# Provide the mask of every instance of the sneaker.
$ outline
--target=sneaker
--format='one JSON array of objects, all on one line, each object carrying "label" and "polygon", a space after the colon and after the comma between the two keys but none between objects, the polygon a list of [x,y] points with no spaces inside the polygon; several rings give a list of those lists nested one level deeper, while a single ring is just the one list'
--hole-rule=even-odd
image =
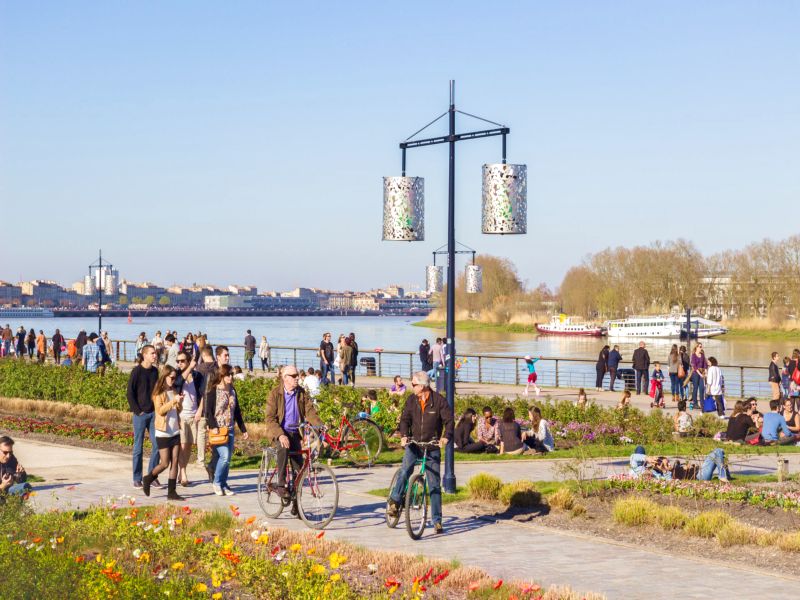
[{"label": "sneaker", "polygon": [[134,481],[133,483],[133,487],[136,488],[142,488],[142,482],[140,481]]},{"label": "sneaker", "polygon": [[204,465],[208,476],[208,480],[210,483],[213,482],[214,474],[214,472],[209,465]]},{"label": "sneaker", "polygon": [[159,482],[158,478],[154,478],[151,484],[151,485],[153,488],[157,488],[159,489],[163,487],[163,485]]},{"label": "sneaker", "polygon": [[442,534],[445,532],[441,523],[435,523],[434,526],[434,532],[437,534]]},{"label": "sneaker", "polygon": [[298,510],[296,501],[291,504],[290,514],[293,516],[299,516]]},{"label": "sneaker", "polygon": [[387,515],[392,518],[397,517],[399,513],[399,505],[395,502],[389,499],[387,507]]},{"label": "sneaker", "polygon": [[224,487],[223,489],[224,495],[228,496],[232,496],[236,495],[235,492],[228,487]]},{"label": "sneaker", "polygon": [[215,495],[219,496],[223,496],[225,495],[223,490],[220,486],[214,485],[213,486],[213,491]]}]

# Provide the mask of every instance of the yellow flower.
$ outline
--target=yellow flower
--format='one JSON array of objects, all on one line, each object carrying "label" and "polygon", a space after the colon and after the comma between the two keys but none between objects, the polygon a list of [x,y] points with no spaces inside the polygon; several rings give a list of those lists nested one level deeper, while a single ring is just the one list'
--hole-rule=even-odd
[{"label": "yellow flower", "polygon": [[307,554],[310,555],[316,554],[315,553],[315,548],[312,547],[307,550]]},{"label": "yellow flower", "polygon": [[212,574],[212,586],[215,587],[219,587],[221,584],[221,579],[216,574]]},{"label": "yellow flower", "polygon": [[336,573],[335,573],[331,575],[330,580],[334,582],[335,582],[339,581],[341,577],[340,574]]},{"label": "yellow flower", "polygon": [[225,543],[223,547],[224,550],[231,550],[233,547],[233,541],[228,541],[230,542]]},{"label": "yellow flower", "polygon": [[218,600],[222,598],[222,594],[221,592],[217,592],[211,595],[213,600]]},{"label": "yellow flower", "polygon": [[328,595],[330,593],[331,589],[331,584],[329,583],[327,583],[324,587],[323,591],[325,595]]},{"label": "yellow flower", "polygon": [[198,583],[195,587],[195,591],[200,592],[206,592],[208,588],[206,584],[202,583]]},{"label": "yellow flower", "polygon": [[301,544],[297,543],[293,544],[289,548],[291,552],[295,553],[300,551],[302,547]]},{"label": "yellow flower", "polygon": [[216,536],[213,539],[214,543],[218,545],[220,544],[220,539],[218,535],[214,535]]},{"label": "yellow flower", "polygon": [[150,558],[150,553],[146,551],[141,553],[137,560],[139,561],[137,562],[149,562]]},{"label": "yellow flower", "polygon": [[174,522],[177,525],[181,525],[183,521],[184,520],[180,517],[179,517],[175,519]]},{"label": "yellow flower", "polygon": [[326,572],[326,568],[323,565],[319,564],[314,564],[311,569],[314,574],[320,575]]},{"label": "yellow flower", "polygon": [[333,552],[329,557],[330,565],[332,569],[338,569],[341,565],[345,563],[347,559],[347,557],[337,553]]},{"label": "yellow flower", "polygon": [[183,569],[185,565],[184,564],[183,562],[176,562],[172,564],[172,569],[178,571]]},{"label": "yellow flower", "polygon": [[62,536],[56,538],[56,542],[59,544],[63,543],[64,539],[64,537]]}]

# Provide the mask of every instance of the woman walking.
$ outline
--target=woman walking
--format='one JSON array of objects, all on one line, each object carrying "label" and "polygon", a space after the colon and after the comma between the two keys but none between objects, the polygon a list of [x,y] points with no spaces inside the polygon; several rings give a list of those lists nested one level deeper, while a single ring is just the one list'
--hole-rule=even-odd
[{"label": "woman walking", "polygon": [[205,407],[205,414],[210,435],[216,435],[227,432],[228,438],[227,443],[217,445],[213,445],[211,460],[206,469],[213,483],[213,492],[219,496],[231,496],[236,493],[229,487],[227,482],[231,458],[234,447],[234,424],[239,426],[243,439],[247,440],[248,436],[235,390],[233,386],[233,369],[230,365],[226,364],[220,366],[216,374],[216,378],[209,382],[212,390],[207,395],[207,403]]},{"label": "woman walking", "polygon": [[672,401],[675,402],[678,400],[679,390],[679,379],[678,374],[681,362],[677,344],[673,344],[668,359],[668,370],[671,387]]},{"label": "woman walking", "polygon": [[682,345],[679,349],[679,356],[680,364],[678,370],[678,372],[680,399],[688,401],[688,387],[690,372],[690,359],[687,352],[687,348]]},{"label": "woman walking", "polygon": [[267,371],[271,370],[270,363],[270,347],[267,340],[267,336],[263,336],[259,348],[259,357],[261,361],[262,370],[266,372]]},{"label": "woman walking", "polygon": [[343,384],[348,385],[352,382],[352,371],[353,353],[352,340],[348,337],[344,337],[344,344],[340,352],[341,370],[343,377]]},{"label": "woman walking", "polygon": [[606,372],[608,371],[608,362],[610,349],[610,345],[605,345],[601,350],[596,363],[596,391],[602,391],[603,380]]},{"label": "woman walking", "polygon": [[42,330],[40,330],[39,334],[36,338],[37,357],[39,364],[44,364],[46,358],[47,352],[47,339]]},{"label": "woman walking", "polygon": [[698,343],[695,348],[690,360],[691,364],[691,372],[692,394],[690,408],[693,409],[701,406],[705,396],[705,376],[708,368],[708,364],[703,349],[702,344]]},{"label": "woman walking", "polygon": [[34,355],[36,346],[36,336],[35,332],[32,327],[28,332],[26,339],[26,343],[28,355],[29,360],[33,360]]},{"label": "woman walking", "polygon": [[150,495],[151,484],[161,472],[169,468],[167,500],[184,500],[176,492],[180,447],[180,418],[178,412],[182,404],[182,394],[177,394],[174,388],[178,371],[166,364],[162,369],[152,393],[152,397],[155,413],[155,435],[158,448],[160,462],[154,467],[152,471],[142,478],[142,487],[146,496]]}]

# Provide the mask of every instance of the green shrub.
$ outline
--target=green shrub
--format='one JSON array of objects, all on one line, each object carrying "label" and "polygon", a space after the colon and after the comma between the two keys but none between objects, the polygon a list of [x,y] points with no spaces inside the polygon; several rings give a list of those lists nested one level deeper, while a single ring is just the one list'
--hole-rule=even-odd
[{"label": "green shrub", "polygon": [[528,508],[538,506],[541,502],[541,495],[535,488],[533,482],[524,480],[519,480],[503,485],[498,495],[498,499],[503,503],[513,507]]},{"label": "green shrub", "polygon": [[502,480],[497,477],[486,473],[482,472],[471,477],[467,483],[467,487],[471,498],[478,500],[497,500],[503,484]]},{"label": "green shrub", "polygon": [[719,510],[713,510],[700,513],[686,522],[685,531],[691,535],[707,538],[715,537],[722,528],[730,523],[734,519],[728,514]]},{"label": "green shrub", "polygon": [[612,514],[614,521],[623,525],[636,526],[648,525],[653,523],[657,520],[658,505],[646,498],[635,496],[630,496],[616,501],[613,507]]},{"label": "green shrub", "polygon": [[573,492],[566,487],[562,487],[546,498],[548,503],[553,508],[564,510],[572,510],[576,503],[576,498]]},{"label": "green shrub", "polygon": [[656,516],[656,520],[659,526],[666,530],[672,530],[681,529],[685,524],[688,517],[680,508],[673,506],[663,506],[658,509]]}]

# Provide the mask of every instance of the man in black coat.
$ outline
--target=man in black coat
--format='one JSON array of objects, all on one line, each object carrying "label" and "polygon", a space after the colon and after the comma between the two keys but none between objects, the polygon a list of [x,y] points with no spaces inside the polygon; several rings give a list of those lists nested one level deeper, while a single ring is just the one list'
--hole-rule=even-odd
[{"label": "man in black coat", "polygon": [[429,448],[426,466],[426,473],[431,506],[431,518],[436,533],[443,533],[442,520],[440,475],[441,451],[453,437],[454,423],[453,413],[445,398],[430,388],[430,381],[427,372],[421,371],[414,374],[411,382],[414,393],[408,397],[399,422],[399,429],[401,436],[401,443],[405,448],[400,474],[390,496],[388,511],[389,516],[397,516],[407,481],[414,469],[417,461],[422,458],[424,449],[413,442],[425,443],[438,441],[438,447]]},{"label": "man in black coat", "polygon": [[646,349],[645,341],[641,341],[638,348],[633,352],[632,361],[636,376],[636,394],[640,396],[643,387],[646,394],[648,393],[649,381],[649,373],[650,359],[649,354]]}]

